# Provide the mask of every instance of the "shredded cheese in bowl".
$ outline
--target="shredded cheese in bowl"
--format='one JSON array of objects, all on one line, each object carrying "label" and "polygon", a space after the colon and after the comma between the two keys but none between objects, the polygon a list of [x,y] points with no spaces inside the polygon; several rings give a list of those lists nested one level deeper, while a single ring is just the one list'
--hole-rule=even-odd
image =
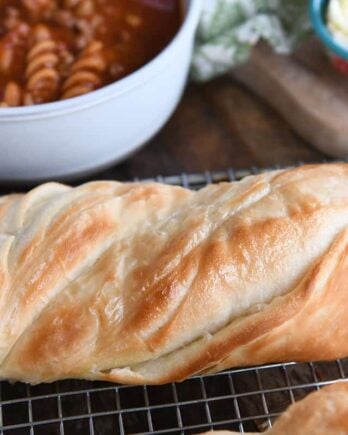
[{"label": "shredded cheese in bowl", "polygon": [[327,22],[328,28],[336,41],[344,47],[348,48],[348,0],[330,0],[328,4],[327,15]]}]

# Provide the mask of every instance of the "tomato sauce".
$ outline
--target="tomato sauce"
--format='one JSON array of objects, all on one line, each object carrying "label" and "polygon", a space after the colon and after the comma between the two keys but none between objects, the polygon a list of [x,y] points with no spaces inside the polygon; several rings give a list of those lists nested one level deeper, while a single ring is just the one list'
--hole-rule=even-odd
[{"label": "tomato sauce", "polygon": [[0,5],[0,106],[5,107],[30,104],[37,104],[80,95],[111,83],[133,72],[154,58],[174,37],[181,24],[181,13],[180,0],[1,0]]}]

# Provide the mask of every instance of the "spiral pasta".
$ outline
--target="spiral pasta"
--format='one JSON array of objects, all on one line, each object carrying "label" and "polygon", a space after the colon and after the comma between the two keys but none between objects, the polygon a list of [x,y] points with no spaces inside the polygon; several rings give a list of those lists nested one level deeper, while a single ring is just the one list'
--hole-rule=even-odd
[{"label": "spiral pasta", "polygon": [[71,69],[71,74],[63,84],[63,92],[62,99],[66,99],[85,94],[98,88],[102,82],[102,75],[105,70],[107,65],[103,53],[103,44],[98,41],[91,41],[78,59],[73,65]]},{"label": "spiral pasta", "polygon": [[28,25],[24,23],[18,21],[8,33],[1,39],[0,44],[0,72],[4,73],[8,73],[11,69],[12,66],[15,61],[16,53],[18,50],[22,50],[26,48],[26,39],[29,33],[30,29]]},{"label": "spiral pasta", "polygon": [[13,47],[3,42],[0,46],[0,71],[4,73],[7,73],[10,69],[14,59],[14,56],[15,52]]},{"label": "spiral pasta", "polygon": [[50,18],[52,14],[53,11],[58,8],[57,1],[55,0],[22,0],[22,4],[26,9],[33,17],[37,18],[41,16],[44,18]]},{"label": "spiral pasta", "polygon": [[65,8],[69,9],[73,9],[78,17],[85,17],[93,15],[95,11],[95,5],[93,0],[65,0],[64,5]]},{"label": "spiral pasta", "polygon": [[[10,107],[46,103],[65,99],[81,95],[117,81],[145,64],[160,52],[179,28],[181,14],[179,5],[182,0],[156,0],[156,5],[146,1],[114,0],[0,0],[0,107]],[[163,1],[166,8],[159,7]]]},{"label": "spiral pasta", "polygon": [[21,105],[23,100],[23,91],[19,84],[15,82],[10,82],[6,85],[3,98],[1,102],[0,103],[0,107],[13,107]]},{"label": "spiral pasta", "polygon": [[27,102],[38,103],[53,101],[57,96],[60,78],[57,68],[59,61],[59,57],[57,53],[57,44],[51,37],[49,30],[43,26],[37,28],[35,41],[28,53],[27,58],[27,66],[25,71],[26,83],[26,90],[28,95]]}]

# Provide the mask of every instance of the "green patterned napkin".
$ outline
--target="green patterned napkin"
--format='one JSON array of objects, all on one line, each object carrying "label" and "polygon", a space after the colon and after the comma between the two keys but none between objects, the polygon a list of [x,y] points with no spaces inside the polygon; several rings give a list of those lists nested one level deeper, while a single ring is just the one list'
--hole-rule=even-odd
[{"label": "green patterned napkin", "polygon": [[278,53],[290,53],[298,41],[308,33],[310,26],[307,10],[308,6],[307,0],[203,0],[203,11],[197,35],[192,67],[192,78],[197,81],[205,81],[221,74],[247,60],[252,47],[261,39],[267,40]]}]

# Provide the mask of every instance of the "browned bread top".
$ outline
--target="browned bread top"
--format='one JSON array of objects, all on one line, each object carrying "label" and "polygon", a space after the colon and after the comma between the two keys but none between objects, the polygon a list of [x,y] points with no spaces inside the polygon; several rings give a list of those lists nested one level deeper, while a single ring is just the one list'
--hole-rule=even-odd
[{"label": "browned bread top", "polygon": [[[286,412],[280,416],[272,428],[263,433],[266,435],[348,435],[348,382],[339,382],[329,386],[310,394],[304,399],[290,406]],[[208,432],[204,435],[230,435],[235,434],[238,432],[222,431],[215,431],[213,432]],[[248,433],[247,435],[256,435]]]},{"label": "browned bread top", "polygon": [[348,307],[348,163],[307,166],[248,177],[240,182],[211,185],[197,192],[176,187],[157,184],[94,182],[74,188],[53,183],[43,185],[26,194],[0,198],[0,377],[21,380],[34,383],[70,377],[96,379],[130,383],[162,383],[183,379],[196,373],[219,370],[238,365],[252,365],[266,362],[338,358],[348,355],[348,329],[346,319]]}]

